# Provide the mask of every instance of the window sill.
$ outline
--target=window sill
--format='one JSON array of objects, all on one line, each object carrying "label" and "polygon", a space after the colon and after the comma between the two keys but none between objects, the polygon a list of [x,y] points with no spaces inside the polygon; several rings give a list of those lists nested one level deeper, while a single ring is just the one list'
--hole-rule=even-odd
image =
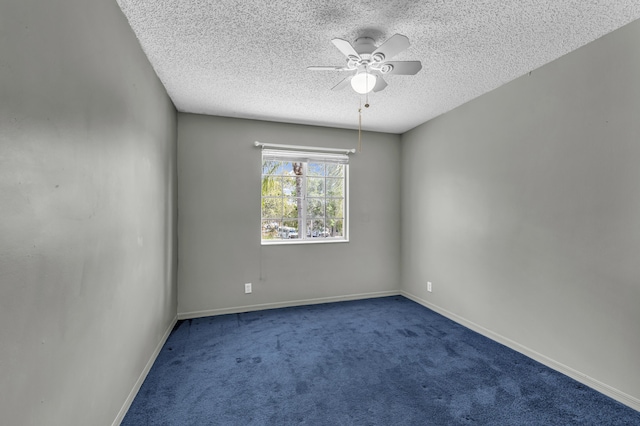
[{"label": "window sill", "polygon": [[292,239],[288,240],[283,240],[261,241],[261,245],[265,246],[278,245],[294,245],[317,244],[326,244],[343,243],[347,243],[350,241],[347,239],[329,239],[309,240],[305,240]]}]

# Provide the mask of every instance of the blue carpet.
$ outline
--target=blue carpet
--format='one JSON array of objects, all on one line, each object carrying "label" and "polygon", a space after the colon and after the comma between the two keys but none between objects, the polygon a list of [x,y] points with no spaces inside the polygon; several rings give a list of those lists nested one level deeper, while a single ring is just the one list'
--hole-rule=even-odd
[{"label": "blue carpet", "polygon": [[640,413],[613,400],[531,359],[480,335],[406,298],[399,296],[202,318],[180,322],[168,339],[123,421],[123,425],[509,425],[640,425]]}]

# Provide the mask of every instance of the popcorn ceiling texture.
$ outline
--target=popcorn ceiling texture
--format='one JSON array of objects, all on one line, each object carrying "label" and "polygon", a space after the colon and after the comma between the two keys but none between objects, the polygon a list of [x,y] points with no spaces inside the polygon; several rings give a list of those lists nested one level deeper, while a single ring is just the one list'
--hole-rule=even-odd
[{"label": "popcorn ceiling texture", "polygon": [[305,68],[312,65],[345,65],[346,59],[331,42],[332,37],[352,41],[361,36],[373,37],[378,45],[397,32],[406,35],[412,44],[394,60],[420,60],[424,68],[415,76],[390,75],[385,77],[389,85],[385,90],[369,95],[370,108],[363,110],[363,130],[402,133],[541,66],[640,17],[640,2],[636,0],[439,0],[417,1],[395,0],[344,1],[330,0],[267,0],[254,1],[232,0],[117,0],[155,70],[179,111],[233,117],[357,129],[359,104],[365,100],[348,86],[339,92],[330,89],[348,74],[334,71],[310,71]]}]

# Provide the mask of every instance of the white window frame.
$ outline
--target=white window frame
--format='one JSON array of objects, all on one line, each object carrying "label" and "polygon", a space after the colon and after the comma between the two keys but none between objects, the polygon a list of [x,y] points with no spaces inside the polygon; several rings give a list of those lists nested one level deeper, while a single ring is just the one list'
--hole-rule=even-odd
[{"label": "white window frame", "polygon": [[[349,159],[347,153],[353,151],[339,150],[326,150],[326,152],[320,152],[318,148],[313,148],[315,152],[280,149],[283,145],[277,145],[278,149],[266,149],[264,146],[261,154],[261,186],[262,184],[262,169],[265,156],[274,156],[282,158],[294,159],[303,163],[302,196],[302,211],[300,215],[303,219],[298,221],[298,238],[286,239],[262,239],[262,233],[263,229],[262,204],[263,197],[261,192],[260,237],[261,245],[315,244],[338,243],[349,242]],[[307,214],[307,195],[308,163],[339,163],[343,165],[344,192],[343,205],[344,212],[343,217],[343,236],[333,237],[307,237],[307,225],[308,221]],[[339,154],[338,151],[344,152]],[[298,146],[294,148],[302,148]]]}]

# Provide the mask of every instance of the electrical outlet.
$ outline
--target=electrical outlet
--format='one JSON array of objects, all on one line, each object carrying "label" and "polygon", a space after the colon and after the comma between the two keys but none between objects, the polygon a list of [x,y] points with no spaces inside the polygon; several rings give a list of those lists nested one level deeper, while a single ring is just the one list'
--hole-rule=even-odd
[{"label": "electrical outlet", "polygon": [[432,284],[431,282],[427,282],[427,290],[428,292],[432,292]]},{"label": "electrical outlet", "polygon": [[246,294],[251,293],[252,293],[252,284],[250,283],[245,283],[245,292]]}]

